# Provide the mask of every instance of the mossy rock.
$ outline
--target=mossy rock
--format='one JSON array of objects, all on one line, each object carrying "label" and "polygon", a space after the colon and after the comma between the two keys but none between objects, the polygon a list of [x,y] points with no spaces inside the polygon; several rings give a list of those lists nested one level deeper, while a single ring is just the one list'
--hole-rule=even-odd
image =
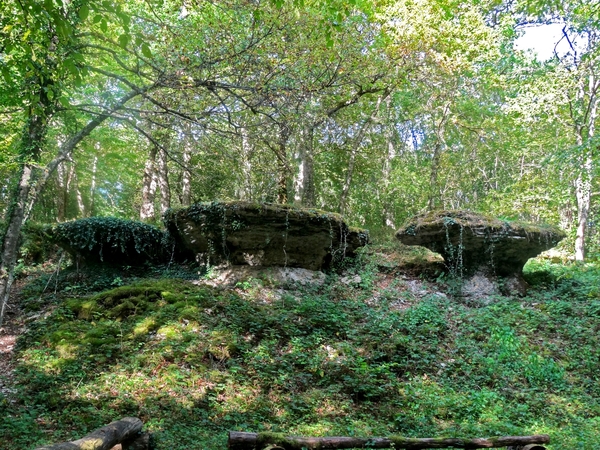
[{"label": "mossy rock", "polygon": [[520,275],[525,264],[529,259],[555,246],[566,236],[564,232],[555,226],[520,222],[512,222],[469,211],[459,210],[443,210],[429,212],[411,218],[395,235],[405,245],[420,245],[442,255],[449,270],[457,275],[471,275],[478,271],[503,276]]},{"label": "mossy rock", "polygon": [[194,255],[200,262],[210,265],[238,265],[299,267],[312,270],[327,269],[334,263],[355,255],[355,250],[368,242],[368,231],[349,227],[339,214],[313,209],[299,208],[288,205],[251,203],[247,202],[213,202],[196,204],[184,209],[168,211],[165,215],[165,224],[170,234],[175,238],[180,254]]},{"label": "mossy rock", "polygon": [[141,222],[109,217],[93,217],[59,224],[49,228],[47,232],[50,239],[78,260],[90,264],[98,264],[102,263],[125,266],[138,266],[150,262],[155,263],[167,260],[169,255],[169,236],[158,228]]}]

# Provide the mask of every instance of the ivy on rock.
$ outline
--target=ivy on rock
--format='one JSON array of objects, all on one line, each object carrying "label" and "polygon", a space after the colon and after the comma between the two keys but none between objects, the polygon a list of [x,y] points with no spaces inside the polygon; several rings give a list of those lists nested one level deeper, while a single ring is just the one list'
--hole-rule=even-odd
[{"label": "ivy on rock", "polygon": [[141,222],[109,217],[93,217],[60,224],[50,228],[47,233],[55,243],[72,255],[74,259],[88,263],[103,263],[129,265],[141,265],[147,262],[159,262],[169,258],[170,239],[168,235],[158,228]]}]

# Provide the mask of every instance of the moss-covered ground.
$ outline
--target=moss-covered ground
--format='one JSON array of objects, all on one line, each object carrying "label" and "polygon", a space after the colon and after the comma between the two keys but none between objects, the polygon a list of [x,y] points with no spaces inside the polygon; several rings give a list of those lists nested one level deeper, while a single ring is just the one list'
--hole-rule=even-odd
[{"label": "moss-covered ground", "polygon": [[597,449],[600,444],[600,265],[564,265],[535,260],[526,265],[526,276],[533,286],[526,298],[498,297],[488,306],[472,307],[451,296],[451,286],[435,272],[436,259],[395,244],[367,249],[355,263],[329,275],[324,286],[279,288],[267,280],[251,279],[224,291],[196,284],[194,272],[183,268],[151,269],[141,272],[98,270],[80,273],[67,270],[31,275],[20,294],[21,309],[31,316],[15,350],[15,372],[9,389],[0,390],[0,450],[23,448],[77,438],[98,427],[123,416],[139,416],[155,435],[157,449],[226,449],[227,430],[260,432],[267,431],[314,436],[325,435],[435,437],[482,437],[544,433],[551,435],[550,449]]}]

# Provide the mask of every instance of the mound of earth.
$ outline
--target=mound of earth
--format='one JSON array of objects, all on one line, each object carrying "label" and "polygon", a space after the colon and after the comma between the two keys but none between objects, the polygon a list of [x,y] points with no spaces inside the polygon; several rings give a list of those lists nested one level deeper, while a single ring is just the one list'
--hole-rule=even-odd
[{"label": "mound of earth", "polygon": [[287,205],[240,202],[213,202],[196,204],[184,209],[168,211],[165,216],[165,225],[176,241],[179,251],[194,256],[200,262],[211,265],[239,265],[297,267],[313,270],[327,269],[332,263],[354,255],[355,250],[368,242],[368,231],[349,227],[338,214],[311,209],[298,208]]}]

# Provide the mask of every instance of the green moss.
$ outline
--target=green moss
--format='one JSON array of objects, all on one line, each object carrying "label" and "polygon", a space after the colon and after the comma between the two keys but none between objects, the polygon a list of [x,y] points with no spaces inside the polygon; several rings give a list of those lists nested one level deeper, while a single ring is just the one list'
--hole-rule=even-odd
[{"label": "green moss", "polygon": [[256,442],[256,449],[264,449],[267,445],[273,445],[280,446],[286,448],[293,448],[297,447],[296,443],[292,440],[281,433],[267,432],[262,432],[258,434]]},{"label": "green moss", "polygon": [[93,347],[109,347],[117,343],[120,332],[119,328],[112,322],[104,322],[98,324],[86,332],[83,338],[82,342],[89,344]]},{"label": "green moss", "polygon": [[80,319],[89,320],[93,318],[95,312],[99,311],[98,305],[96,301],[92,299],[68,299],[66,302],[66,306],[74,312]]},{"label": "green moss", "polygon": [[133,329],[133,336],[141,336],[146,335],[151,332],[156,330],[159,327],[154,317],[145,317],[142,321],[135,325]]},{"label": "green moss", "polygon": [[492,231],[511,230],[517,233],[521,232],[527,234],[539,233],[543,236],[564,236],[564,233],[556,227],[548,224],[538,224],[516,221],[502,220],[486,214],[464,210],[434,210],[416,216],[408,220],[402,228],[406,234],[412,235],[416,234],[419,229],[442,221],[450,225],[458,224],[463,227],[486,227]]},{"label": "green moss", "polygon": [[174,306],[181,305],[178,307],[179,315],[182,319],[191,320],[195,320],[199,317],[200,313],[200,309],[196,306],[185,304],[178,304]]},{"label": "green moss", "polygon": [[208,228],[217,228],[226,223],[230,226],[238,227],[242,228],[246,225],[238,211],[254,211],[258,213],[277,213],[284,212],[289,216],[311,220],[316,220],[326,222],[342,222],[343,218],[340,214],[312,208],[300,208],[292,205],[268,203],[259,203],[242,201],[220,202],[202,202],[194,204],[187,208],[171,209],[166,212],[164,216],[164,220],[167,228],[179,217],[186,217],[199,224],[203,224]]}]

